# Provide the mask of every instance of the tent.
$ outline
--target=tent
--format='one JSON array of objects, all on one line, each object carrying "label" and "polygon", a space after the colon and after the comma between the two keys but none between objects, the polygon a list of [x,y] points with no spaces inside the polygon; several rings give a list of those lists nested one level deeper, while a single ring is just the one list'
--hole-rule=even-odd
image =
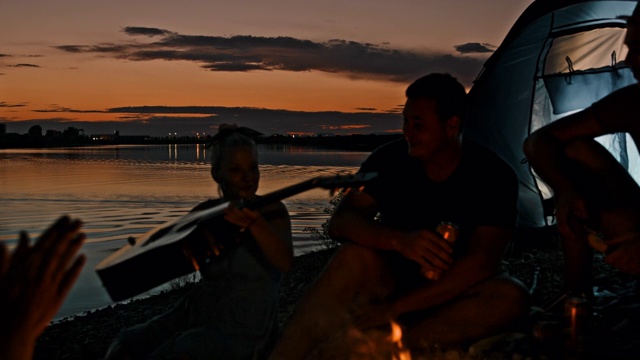
[{"label": "tent", "polygon": [[[544,125],[586,107],[613,91],[636,82],[630,69],[623,61],[627,51],[624,41],[626,22],[618,17],[632,14],[638,1],[605,0],[593,1],[559,0],[535,0],[519,17],[501,44],[485,63],[469,92],[471,100],[470,116],[465,135],[490,148],[503,157],[515,170],[519,179],[519,228],[542,227],[553,224],[552,190],[546,186],[530,167],[522,150],[523,141],[532,132]],[[632,140],[625,134],[614,134],[598,138],[631,173],[637,181],[640,177],[640,158]]]}]

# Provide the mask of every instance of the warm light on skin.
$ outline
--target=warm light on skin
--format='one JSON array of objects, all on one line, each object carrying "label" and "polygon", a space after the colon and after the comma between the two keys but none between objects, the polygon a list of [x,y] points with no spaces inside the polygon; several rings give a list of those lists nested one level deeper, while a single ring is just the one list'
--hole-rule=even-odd
[{"label": "warm light on skin", "polygon": [[400,325],[393,321],[390,321],[391,327],[391,340],[393,343],[397,343],[399,347],[402,347],[402,341],[401,343],[402,334],[402,330],[400,326]]},{"label": "warm light on skin", "polygon": [[402,343],[402,329],[400,325],[394,321],[390,321],[391,329],[391,333],[390,338],[391,342],[395,344],[396,348],[397,348],[392,356],[392,360],[411,360],[411,354],[410,350],[405,348]]}]

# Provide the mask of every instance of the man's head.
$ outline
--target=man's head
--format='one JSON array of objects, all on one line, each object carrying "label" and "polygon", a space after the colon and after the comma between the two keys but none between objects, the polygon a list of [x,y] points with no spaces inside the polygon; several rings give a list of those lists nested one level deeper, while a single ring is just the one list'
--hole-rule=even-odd
[{"label": "man's head", "polygon": [[468,101],[465,88],[455,78],[448,74],[442,73],[432,73],[416,80],[407,88],[405,92],[407,99],[415,100],[419,98],[426,98],[434,100],[436,105],[436,113],[443,122],[454,116],[458,116],[463,123],[466,115]]},{"label": "man's head", "polygon": [[467,109],[467,95],[463,86],[453,77],[448,74],[433,73],[420,78],[413,82],[406,90],[407,99],[403,112],[404,117],[403,134],[409,145],[409,152],[411,156],[427,159],[450,147],[459,145],[460,135],[462,131]]},{"label": "man's head", "polygon": [[628,48],[628,52],[625,61],[630,67],[633,72],[636,79],[640,81],[640,5],[636,5],[633,13],[631,16],[626,18],[627,22],[627,29],[625,39],[625,43]]}]

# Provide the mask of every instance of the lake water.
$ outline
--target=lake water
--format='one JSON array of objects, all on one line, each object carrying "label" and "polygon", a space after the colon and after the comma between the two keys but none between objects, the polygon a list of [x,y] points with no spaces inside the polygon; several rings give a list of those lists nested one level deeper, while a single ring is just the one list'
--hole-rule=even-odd
[{"label": "lake water", "polygon": [[[207,152],[203,145],[121,145],[92,147],[53,149],[18,149],[0,150],[0,240],[11,247],[15,246],[19,230],[25,230],[34,238],[63,213],[83,220],[88,238],[82,250],[89,259],[79,279],[57,315],[57,319],[108,305],[112,303],[95,272],[95,266],[114,251],[125,245],[128,236],[136,237],[184,214],[196,204],[208,198],[217,197],[217,188],[210,176]],[[259,194],[265,194],[316,177],[355,172],[368,153],[288,146],[259,145],[261,180]],[[291,214],[296,256],[314,249],[317,244],[304,229],[309,226],[319,228],[328,216],[324,211],[329,205],[330,195],[327,189],[314,189],[283,199]]]}]

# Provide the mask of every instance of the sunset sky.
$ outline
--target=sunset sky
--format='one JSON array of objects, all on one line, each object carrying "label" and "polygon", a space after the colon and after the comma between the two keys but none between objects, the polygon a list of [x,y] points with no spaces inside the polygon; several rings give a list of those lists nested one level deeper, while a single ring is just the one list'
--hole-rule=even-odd
[{"label": "sunset sky", "polygon": [[226,1],[208,0],[1,0],[0,5],[0,123],[6,124],[7,132],[25,133],[31,125],[39,124],[44,129],[63,130],[70,126],[83,129],[85,134],[110,133],[119,129],[121,135],[152,135],[214,133],[218,124],[225,122],[249,126],[265,133],[378,133],[399,131],[405,86],[417,77],[432,72],[450,72],[468,88],[490,54],[500,43],[517,18],[533,0],[353,0],[349,1],[321,0]]}]

